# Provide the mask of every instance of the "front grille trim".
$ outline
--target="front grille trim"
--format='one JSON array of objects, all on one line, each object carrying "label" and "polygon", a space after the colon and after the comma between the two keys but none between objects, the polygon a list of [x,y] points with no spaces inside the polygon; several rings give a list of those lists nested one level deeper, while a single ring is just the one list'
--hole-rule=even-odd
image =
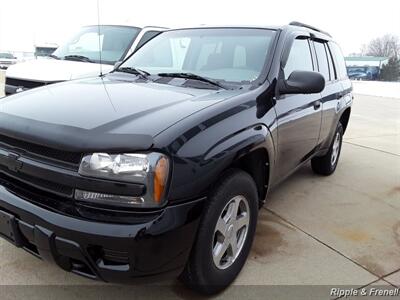
[{"label": "front grille trim", "polygon": [[5,179],[10,178],[16,182],[20,182],[24,185],[30,186],[36,189],[62,197],[67,198],[73,198],[74,190],[73,188],[57,183],[53,182],[37,177],[35,177],[18,172],[19,173],[9,171],[2,167],[0,169],[0,173]]},{"label": "front grille trim", "polygon": [[78,152],[69,152],[56,149],[28,142],[23,141],[6,136],[0,134],[0,148],[1,148],[13,151],[25,156],[25,154],[32,157],[37,159],[55,163],[59,164],[60,163],[64,164],[63,167],[69,167],[70,169],[77,170],[81,161],[83,154]]},{"label": "front grille trim", "polygon": [[22,87],[28,89],[30,89],[43,86],[48,84],[48,82],[40,81],[28,80],[24,79],[20,79],[8,77],[6,77],[6,85],[8,85],[16,87]]},{"label": "front grille trim", "polygon": [[77,215],[75,207],[73,198],[70,198],[63,196],[56,195],[53,191],[49,192],[41,188],[37,188],[31,184],[25,183],[19,179],[9,175],[5,172],[0,172],[0,185],[6,189],[11,193],[22,199],[33,204],[43,207],[52,211],[62,213],[68,215]]}]

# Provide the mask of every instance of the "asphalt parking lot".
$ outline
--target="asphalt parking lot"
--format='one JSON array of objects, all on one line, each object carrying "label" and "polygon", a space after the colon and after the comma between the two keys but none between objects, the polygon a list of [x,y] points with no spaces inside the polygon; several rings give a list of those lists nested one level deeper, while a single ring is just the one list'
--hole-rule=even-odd
[{"label": "asphalt parking lot", "polygon": [[[260,211],[257,233],[250,257],[234,285],[217,298],[231,298],[236,295],[250,295],[262,286],[264,299],[279,299],[286,295],[288,299],[297,299],[293,297],[303,285],[303,292],[310,295],[303,299],[312,299],[318,293],[317,299],[332,298],[326,291],[328,286],[346,286],[359,287],[380,285],[400,287],[400,99],[356,95],[349,127],[346,133],[339,165],[335,174],[330,177],[321,177],[313,174],[309,166],[304,167],[271,193],[265,207]],[[113,286],[91,281],[65,272],[34,257],[0,239],[0,286],[0,299],[15,299],[23,296],[31,299],[72,298],[108,298],[117,295],[136,298],[153,295],[148,298],[186,298],[195,296],[175,281],[156,282],[157,289],[142,285],[128,286]]]}]

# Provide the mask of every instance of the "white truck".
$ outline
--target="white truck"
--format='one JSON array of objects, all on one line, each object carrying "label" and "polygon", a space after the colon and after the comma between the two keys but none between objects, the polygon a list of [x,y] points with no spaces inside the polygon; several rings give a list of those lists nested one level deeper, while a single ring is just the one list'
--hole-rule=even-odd
[{"label": "white truck", "polygon": [[32,60],[10,66],[6,71],[5,95],[9,95],[24,91],[33,88],[64,81],[95,76],[99,74],[101,69],[103,73],[110,72],[116,63],[122,61],[148,41],[166,29],[161,27],[140,27],[116,25],[92,25],[82,27],[80,31],[64,44],[57,49],[54,53],[43,59],[37,60]]}]

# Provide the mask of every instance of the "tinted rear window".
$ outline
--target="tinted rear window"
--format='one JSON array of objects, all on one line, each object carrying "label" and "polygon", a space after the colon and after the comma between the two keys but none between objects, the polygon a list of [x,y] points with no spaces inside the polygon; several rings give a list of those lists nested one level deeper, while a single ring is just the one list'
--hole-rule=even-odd
[{"label": "tinted rear window", "polygon": [[336,80],[337,78],[333,61],[331,52],[329,48],[327,43],[326,42],[325,47],[328,59],[329,64],[330,76],[330,80]]},{"label": "tinted rear window", "polygon": [[318,65],[319,72],[323,75],[326,81],[330,81],[329,66],[327,57],[324,43],[318,42],[314,42],[315,49],[317,57]]},{"label": "tinted rear window", "polygon": [[332,55],[333,55],[338,79],[343,79],[347,78],[347,71],[345,61],[341,50],[337,44],[333,42],[329,42],[329,48],[331,49]]}]

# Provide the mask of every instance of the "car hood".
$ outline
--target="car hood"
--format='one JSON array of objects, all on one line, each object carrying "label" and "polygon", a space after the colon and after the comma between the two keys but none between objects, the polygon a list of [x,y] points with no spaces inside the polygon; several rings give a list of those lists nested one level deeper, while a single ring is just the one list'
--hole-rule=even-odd
[{"label": "car hood", "polygon": [[46,86],[4,98],[0,103],[0,134],[27,141],[65,150],[76,151],[136,149],[148,149],[152,144],[152,138],[164,130],[185,118],[207,107],[240,93],[238,90],[219,90],[182,87],[146,82],[141,83],[112,78],[108,77],[79,80]]},{"label": "car hood", "polygon": [[[50,82],[66,81],[67,80],[92,77],[98,75],[100,72],[100,64],[92,63],[63,60],[59,60],[51,58],[47,58],[43,59],[39,59],[31,60],[14,65],[7,70],[6,77],[37,81]],[[112,70],[114,66],[102,64],[102,68],[103,72],[108,72]]]}]

